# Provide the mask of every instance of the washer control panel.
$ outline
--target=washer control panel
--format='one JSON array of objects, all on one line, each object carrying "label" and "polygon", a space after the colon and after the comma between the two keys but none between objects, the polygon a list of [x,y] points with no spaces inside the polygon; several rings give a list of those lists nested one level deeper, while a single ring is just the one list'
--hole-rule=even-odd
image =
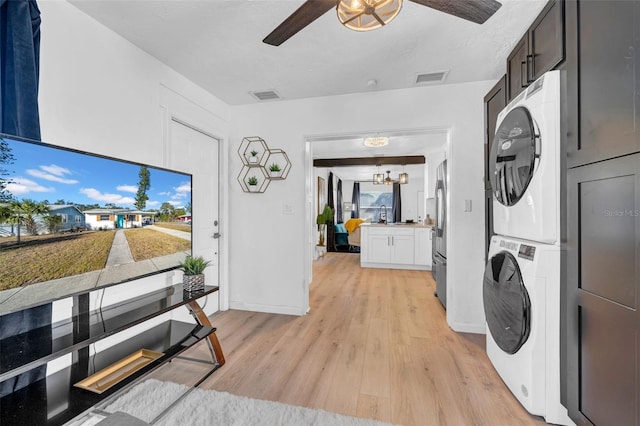
[{"label": "washer control panel", "polygon": [[518,256],[518,257],[533,261],[534,259],[536,247],[523,244],[521,244],[519,249]]}]

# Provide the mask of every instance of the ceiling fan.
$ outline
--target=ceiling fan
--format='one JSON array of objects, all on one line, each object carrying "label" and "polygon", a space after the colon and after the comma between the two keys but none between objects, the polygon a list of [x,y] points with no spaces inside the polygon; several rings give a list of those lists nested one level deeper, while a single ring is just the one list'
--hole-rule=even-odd
[{"label": "ceiling fan", "polygon": [[[349,28],[362,31],[378,28],[390,22],[398,13],[403,0],[307,0],[301,6],[266,37],[263,42],[270,45],[279,46],[298,32],[313,22],[331,9],[336,8],[340,22]],[[500,2],[493,0],[408,0],[413,2],[475,23],[482,24],[488,19],[502,6]]]}]

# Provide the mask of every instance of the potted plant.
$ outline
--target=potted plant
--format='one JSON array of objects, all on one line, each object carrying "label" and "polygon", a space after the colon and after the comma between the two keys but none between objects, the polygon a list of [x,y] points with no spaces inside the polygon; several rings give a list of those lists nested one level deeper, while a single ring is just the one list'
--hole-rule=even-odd
[{"label": "potted plant", "polygon": [[189,292],[195,292],[204,290],[204,271],[211,261],[207,261],[201,256],[194,257],[189,254],[183,261],[179,263],[179,269],[184,272],[183,279],[183,290]]},{"label": "potted plant", "polygon": [[251,150],[250,153],[250,155],[248,159],[249,163],[254,164],[258,163],[258,152],[255,150]]},{"label": "potted plant", "polygon": [[276,177],[280,176],[281,169],[277,163],[272,163],[269,167],[270,173],[272,177]]},{"label": "potted plant", "polygon": [[257,177],[253,176],[252,176],[247,179],[247,181],[248,187],[250,192],[256,192],[258,189],[257,184],[258,186],[258,181]]},{"label": "potted plant", "polygon": [[325,246],[325,232],[326,224],[333,222],[333,210],[326,204],[323,210],[316,218],[316,222],[318,226],[319,235],[319,239],[318,246]]}]

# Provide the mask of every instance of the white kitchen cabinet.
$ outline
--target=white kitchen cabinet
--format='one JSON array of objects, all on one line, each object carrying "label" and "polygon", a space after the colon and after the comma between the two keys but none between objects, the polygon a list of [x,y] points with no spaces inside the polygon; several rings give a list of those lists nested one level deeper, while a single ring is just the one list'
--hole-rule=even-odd
[{"label": "white kitchen cabinet", "polygon": [[389,263],[390,259],[390,240],[391,238],[388,232],[384,229],[370,229],[366,250],[368,254],[367,258],[368,262],[379,263]]},{"label": "white kitchen cabinet", "polygon": [[424,227],[414,228],[415,248],[415,254],[414,263],[417,265],[423,265],[431,269],[432,263],[432,235],[431,228]]},{"label": "white kitchen cabinet", "polygon": [[419,225],[393,225],[363,224],[361,228],[361,267],[400,269],[429,269],[426,263],[416,263],[416,250],[426,250],[429,244],[422,242],[420,246],[416,247],[416,231],[420,231],[418,239],[426,237],[428,242],[430,228]]},{"label": "white kitchen cabinet", "polygon": [[389,244],[390,251],[389,262],[399,264],[409,265],[414,263],[414,234],[413,230],[402,230],[405,231],[412,231],[403,234],[393,233],[390,237],[390,246]]}]

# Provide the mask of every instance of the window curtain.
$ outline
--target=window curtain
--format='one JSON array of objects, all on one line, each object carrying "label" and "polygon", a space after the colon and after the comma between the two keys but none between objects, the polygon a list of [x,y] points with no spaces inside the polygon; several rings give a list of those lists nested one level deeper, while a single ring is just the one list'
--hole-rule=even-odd
[{"label": "window curtain", "polygon": [[402,218],[401,207],[402,209],[401,202],[401,185],[398,183],[393,183],[393,211],[392,209],[393,222],[398,223],[402,221],[401,216]]},{"label": "window curtain", "polygon": [[353,186],[352,197],[352,205],[351,218],[359,218],[360,188],[360,183],[358,182],[354,182]]},{"label": "window curtain", "polygon": [[344,222],[343,217],[343,211],[342,206],[343,202],[342,187],[342,180],[338,178],[337,185],[337,190],[336,194],[337,199],[336,204],[337,202],[336,209],[336,223],[342,223]]},{"label": "window curtain", "polygon": [[40,131],[38,101],[40,33],[40,12],[37,5],[36,0],[0,0],[0,132],[32,139],[40,140]]},{"label": "window curtain", "polygon": [[[334,215],[334,220],[326,224],[326,230],[327,234],[326,241],[327,252],[336,252],[335,239],[335,229],[334,225],[335,221],[335,214]],[[334,175],[330,171],[328,179],[327,191],[328,191],[327,197],[328,203],[327,203],[334,213],[335,213],[334,192],[334,184],[333,186]]]},{"label": "window curtain", "polygon": [[[40,12],[35,0],[0,0],[0,132],[32,139],[40,140],[39,110],[37,101],[38,95],[40,35]],[[18,359],[26,357],[30,360],[50,352],[52,339],[51,325],[52,305],[47,304],[40,306],[0,316],[0,341],[5,342],[0,349],[8,364],[18,363]],[[46,364],[0,383],[0,396],[6,395],[40,380],[46,376]]]}]

